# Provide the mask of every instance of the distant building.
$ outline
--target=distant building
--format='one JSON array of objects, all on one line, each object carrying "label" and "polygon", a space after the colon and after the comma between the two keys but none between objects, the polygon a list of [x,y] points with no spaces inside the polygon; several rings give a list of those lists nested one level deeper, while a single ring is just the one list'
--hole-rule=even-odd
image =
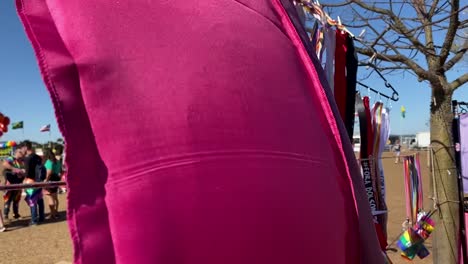
[{"label": "distant building", "polygon": [[416,139],[416,135],[402,135],[401,138],[401,142],[399,143],[403,146],[408,147],[415,142]]}]

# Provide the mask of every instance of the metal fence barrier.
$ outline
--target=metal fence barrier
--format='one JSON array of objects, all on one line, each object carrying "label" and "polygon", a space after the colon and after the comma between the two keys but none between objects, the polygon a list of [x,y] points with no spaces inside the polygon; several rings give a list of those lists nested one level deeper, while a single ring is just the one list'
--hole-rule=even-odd
[{"label": "metal fence barrier", "polygon": [[0,191],[18,190],[32,188],[50,188],[62,186],[66,185],[66,182],[60,181],[58,182],[45,182],[26,184],[13,184],[0,186]]}]

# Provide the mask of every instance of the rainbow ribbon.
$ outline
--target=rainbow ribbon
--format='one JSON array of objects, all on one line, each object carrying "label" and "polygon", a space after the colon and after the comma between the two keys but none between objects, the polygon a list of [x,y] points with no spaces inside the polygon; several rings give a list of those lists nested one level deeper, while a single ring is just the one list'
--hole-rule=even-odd
[{"label": "rainbow ribbon", "polygon": [[423,206],[423,198],[422,179],[420,166],[419,153],[412,156],[408,156],[404,158],[404,165],[405,185],[406,203],[407,217],[409,221],[413,224],[417,221],[417,217],[418,213],[422,210]]}]

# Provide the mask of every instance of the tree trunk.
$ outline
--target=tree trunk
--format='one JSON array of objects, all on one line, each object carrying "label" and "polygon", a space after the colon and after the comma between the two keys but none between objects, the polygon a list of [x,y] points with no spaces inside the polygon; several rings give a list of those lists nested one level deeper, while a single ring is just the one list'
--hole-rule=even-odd
[{"label": "tree trunk", "polygon": [[459,206],[458,202],[459,198],[457,177],[452,136],[452,124],[453,116],[451,108],[452,92],[448,88],[441,85],[432,85],[432,95],[433,101],[431,104],[431,143],[434,153],[434,162],[435,184],[432,188],[437,191],[438,205],[438,211],[433,215],[436,222],[433,247],[433,256],[435,264],[456,264],[458,260],[458,254],[459,248],[458,244],[459,238]]}]

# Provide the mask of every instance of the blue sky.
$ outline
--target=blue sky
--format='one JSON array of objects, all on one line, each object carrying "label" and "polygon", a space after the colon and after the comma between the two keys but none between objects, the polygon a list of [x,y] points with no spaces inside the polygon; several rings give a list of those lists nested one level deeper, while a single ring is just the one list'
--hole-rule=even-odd
[{"label": "blue sky", "polygon": [[[41,142],[49,140],[49,133],[39,133],[40,126],[51,124],[51,135],[54,140],[62,136],[58,130],[51,101],[44,85],[30,44],[26,37],[22,26],[17,16],[13,0],[1,0],[0,5],[0,111],[7,115],[14,121],[25,121],[24,137]],[[430,90],[427,83],[419,83],[411,74],[400,74],[396,76],[389,76],[388,79],[400,94],[400,101],[392,103],[391,120],[391,127],[392,133],[415,133],[419,131],[428,131],[429,129],[426,125],[429,119],[429,112]],[[3,136],[0,140],[21,140],[23,136],[21,130],[11,131]],[[468,100],[468,88],[466,84],[456,92],[454,99],[463,100]],[[371,77],[366,83],[385,92],[384,83],[378,79]],[[400,110],[401,105],[405,106],[407,113],[407,118],[401,121]],[[464,68],[447,75],[450,81],[462,73]],[[366,68],[359,68],[359,74],[366,74]],[[371,94],[371,100],[377,100],[376,95]],[[362,90],[362,94],[367,94],[366,90]]]},{"label": "blue sky", "polygon": [[[25,34],[15,9],[14,0],[2,0],[0,3],[0,111],[11,118],[12,122],[19,121],[25,121],[24,137],[29,139],[44,142],[49,140],[49,133],[39,133],[40,127],[47,124],[51,124],[51,136],[53,141],[62,136],[58,130],[53,109],[50,98],[43,83],[35,58],[32,48]],[[1,140],[21,140],[23,136],[20,130],[13,131],[11,130],[0,139]]]}]

